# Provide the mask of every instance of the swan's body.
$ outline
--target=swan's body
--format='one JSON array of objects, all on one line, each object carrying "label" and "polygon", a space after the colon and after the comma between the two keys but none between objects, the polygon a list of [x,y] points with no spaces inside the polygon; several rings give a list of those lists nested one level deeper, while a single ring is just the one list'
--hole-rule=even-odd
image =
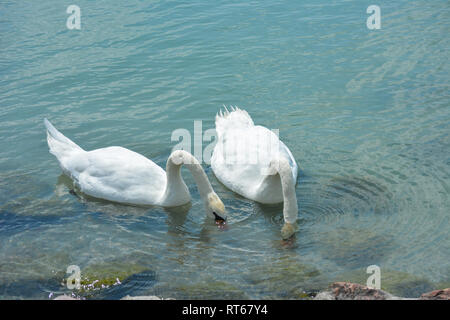
[{"label": "swan's body", "polygon": [[233,191],[247,198],[264,204],[279,203],[284,202],[283,212],[285,223],[282,234],[286,237],[290,236],[294,231],[292,226],[297,219],[298,209],[295,191],[295,185],[298,173],[298,167],[295,160],[290,151],[278,138],[276,134],[263,126],[255,126],[251,118],[246,111],[233,107],[231,112],[227,111],[216,116],[216,130],[218,138],[211,160],[212,169],[218,180]]},{"label": "swan's body", "polygon": [[185,151],[179,150],[173,152],[167,161],[166,172],[152,161],[142,155],[122,147],[115,146],[88,151],[84,150],[62,134],[46,119],[44,120],[47,130],[47,140],[50,151],[58,159],[60,166],[65,174],[72,178],[81,191],[94,197],[127,204],[148,205],[154,205],[168,207],[182,205],[188,203],[191,199],[189,191],[181,176],[181,165],[185,164],[192,172],[201,196],[205,203],[208,213],[213,217],[225,218],[223,204],[212,188],[208,179],[200,164],[192,155]]}]

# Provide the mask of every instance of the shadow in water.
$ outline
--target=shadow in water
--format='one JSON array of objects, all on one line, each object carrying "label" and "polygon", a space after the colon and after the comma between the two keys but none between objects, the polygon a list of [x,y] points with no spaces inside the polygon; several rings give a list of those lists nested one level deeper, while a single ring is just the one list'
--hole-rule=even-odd
[{"label": "shadow in water", "polygon": [[136,216],[147,214],[149,210],[158,207],[147,205],[143,205],[123,204],[90,196],[82,192],[73,182],[71,178],[64,174],[61,174],[57,180],[55,193],[59,196],[70,194],[78,199],[80,203],[86,206],[88,210],[96,212],[99,211],[113,215],[129,214]]},{"label": "shadow in water", "polygon": [[186,204],[181,206],[173,207],[168,207],[164,208],[164,210],[167,214],[168,217],[167,222],[169,226],[169,228],[175,228],[175,229],[185,224],[187,216],[189,212],[189,211],[192,207],[192,203],[190,202]]}]

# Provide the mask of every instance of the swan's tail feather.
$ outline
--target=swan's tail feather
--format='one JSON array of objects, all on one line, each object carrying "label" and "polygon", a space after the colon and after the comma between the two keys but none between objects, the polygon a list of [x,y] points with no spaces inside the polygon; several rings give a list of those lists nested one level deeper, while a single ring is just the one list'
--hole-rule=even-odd
[{"label": "swan's tail feather", "polygon": [[231,127],[238,128],[253,126],[254,125],[253,121],[247,111],[240,109],[235,106],[230,106],[229,109],[224,105],[223,106],[224,110],[220,109],[218,114],[217,114],[215,119],[216,129],[219,139],[222,134],[226,129]]},{"label": "swan's tail feather", "polygon": [[66,137],[60,132],[45,118],[44,121],[47,131],[47,140],[49,148],[51,153],[57,157],[60,162],[64,157],[68,155],[74,151],[83,151],[83,149]]}]

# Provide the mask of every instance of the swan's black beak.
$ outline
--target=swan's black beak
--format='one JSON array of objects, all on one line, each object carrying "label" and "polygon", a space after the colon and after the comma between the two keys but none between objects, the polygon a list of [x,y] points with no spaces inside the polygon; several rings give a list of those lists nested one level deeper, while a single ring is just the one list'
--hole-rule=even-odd
[{"label": "swan's black beak", "polygon": [[225,222],[226,220],[227,219],[220,216],[215,212],[213,212],[215,219],[216,222],[221,223]]}]

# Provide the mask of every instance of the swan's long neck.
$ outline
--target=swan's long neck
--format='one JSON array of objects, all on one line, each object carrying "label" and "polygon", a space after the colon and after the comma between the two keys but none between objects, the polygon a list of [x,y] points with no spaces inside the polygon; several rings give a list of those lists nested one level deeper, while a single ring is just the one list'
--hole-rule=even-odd
[{"label": "swan's long neck", "polygon": [[[182,150],[178,150],[173,152],[167,161],[166,166],[167,183],[162,202],[164,205],[171,206],[181,205],[189,201],[190,199],[189,191],[181,175],[181,166],[184,165],[189,169],[196,183],[200,195],[204,201],[206,201],[209,193],[214,192],[206,174],[197,159],[187,152]],[[188,201],[185,200],[187,196]]]},{"label": "swan's long neck", "polygon": [[292,171],[288,161],[284,157],[280,157],[279,159],[273,162],[275,169],[278,173],[280,177],[282,187],[283,199],[283,213],[284,219],[286,223],[294,224],[296,222],[298,214],[298,207],[295,190],[295,182],[293,178]]}]

